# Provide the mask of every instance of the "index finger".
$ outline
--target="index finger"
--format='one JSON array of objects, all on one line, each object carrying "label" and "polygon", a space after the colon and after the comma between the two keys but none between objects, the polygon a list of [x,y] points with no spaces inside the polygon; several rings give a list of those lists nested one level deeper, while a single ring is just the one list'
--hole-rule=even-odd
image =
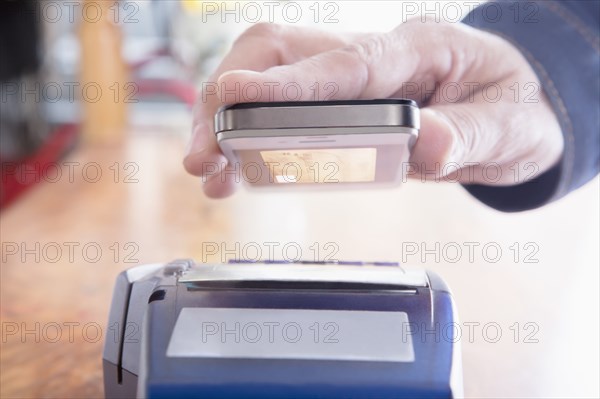
[{"label": "index finger", "polygon": [[218,171],[211,167],[212,174],[205,182],[205,193],[212,197],[220,197],[228,195],[233,189],[233,182],[217,178],[227,162],[219,148],[214,133],[213,118],[218,109],[227,103],[248,101],[236,92],[233,96],[219,95],[219,77],[226,72],[238,70],[261,72],[275,66],[293,63],[318,53],[330,50],[344,45],[348,39],[342,36],[301,27],[282,26],[270,24],[257,24],[244,33],[235,43],[205,87],[218,90],[211,95],[202,94],[196,104],[194,111],[193,133],[184,162],[185,169],[193,175],[206,177],[207,163],[218,167]]}]

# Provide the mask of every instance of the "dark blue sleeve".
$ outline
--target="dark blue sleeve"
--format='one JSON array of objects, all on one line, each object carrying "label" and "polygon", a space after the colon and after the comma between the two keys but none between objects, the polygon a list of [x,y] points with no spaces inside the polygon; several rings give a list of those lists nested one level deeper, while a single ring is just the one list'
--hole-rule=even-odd
[{"label": "dark blue sleeve", "polygon": [[465,24],[497,34],[508,40],[521,50],[536,72],[560,122],[565,142],[563,157],[560,163],[534,180],[522,184],[506,187],[499,187],[480,185],[465,185],[466,189],[479,200],[501,211],[514,212],[536,208],[562,197],[594,178],[599,173],[600,145],[600,1],[595,0],[561,1],[520,1],[510,0],[487,3],[475,9],[463,20]]}]

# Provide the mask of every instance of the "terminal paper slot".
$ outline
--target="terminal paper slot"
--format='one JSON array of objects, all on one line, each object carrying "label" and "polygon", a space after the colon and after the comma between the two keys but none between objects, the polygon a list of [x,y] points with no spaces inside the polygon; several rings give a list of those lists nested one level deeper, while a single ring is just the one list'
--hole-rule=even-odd
[{"label": "terminal paper slot", "polygon": [[405,270],[399,267],[363,266],[335,265],[303,264],[280,265],[264,264],[210,265],[197,265],[192,269],[183,273],[179,278],[179,282],[185,283],[191,288],[214,288],[279,289],[277,288],[307,290],[390,290],[397,291],[410,290],[414,291],[418,288],[424,288],[429,286],[426,273],[421,270]]},{"label": "terminal paper slot", "polygon": [[256,290],[283,290],[343,292],[363,292],[384,291],[405,294],[416,294],[417,290],[412,287],[407,287],[391,284],[348,282],[310,281],[283,281],[261,280],[245,281],[217,280],[205,281],[185,282],[189,291],[200,290],[222,290],[233,289]]}]

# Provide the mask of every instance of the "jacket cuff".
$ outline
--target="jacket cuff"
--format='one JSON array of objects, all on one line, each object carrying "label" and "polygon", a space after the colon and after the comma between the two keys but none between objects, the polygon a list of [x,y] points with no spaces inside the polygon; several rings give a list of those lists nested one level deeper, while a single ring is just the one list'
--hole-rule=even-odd
[{"label": "jacket cuff", "polygon": [[484,203],[496,209],[507,212],[523,211],[536,208],[562,197],[585,183],[598,173],[598,148],[600,144],[597,131],[600,121],[597,96],[600,91],[599,62],[599,38],[593,27],[597,23],[578,14],[587,11],[576,5],[574,10],[553,1],[533,2],[497,1],[477,7],[463,20],[465,24],[500,35],[518,48],[529,62],[536,73],[559,121],[564,137],[564,151],[560,163],[531,181],[512,186],[465,185],[466,190]]}]

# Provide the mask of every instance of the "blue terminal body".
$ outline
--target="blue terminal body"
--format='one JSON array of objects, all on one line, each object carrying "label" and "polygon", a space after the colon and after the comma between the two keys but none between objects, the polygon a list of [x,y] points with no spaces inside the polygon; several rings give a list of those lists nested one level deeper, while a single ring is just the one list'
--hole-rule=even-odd
[{"label": "blue terminal body", "polygon": [[[426,272],[426,286],[391,288],[383,284],[319,281],[288,282],[259,280],[249,281],[243,279],[232,281],[205,280],[184,282],[181,277],[198,267],[192,262],[179,261],[162,267],[154,265],[150,273],[137,280],[122,274],[115,290],[110,320],[141,327],[138,335],[123,333],[117,346],[107,340],[104,357],[106,396],[111,397],[137,396],[152,398],[242,397],[271,398],[291,397],[348,398],[450,398],[462,395],[460,356],[452,326],[456,323],[452,298],[447,287],[437,275]],[[247,358],[195,357],[167,357],[167,349],[182,308],[291,309],[391,312],[405,312],[408,316],[415,360],[410,362],[348,360],[290,359]],[[339,267],[362,268],[353,263]],[[395,266],[386,262],[382,269]],[[289,266],[270,264],[284,269]],[[245,268],[241,263],[232,267]]]}]

